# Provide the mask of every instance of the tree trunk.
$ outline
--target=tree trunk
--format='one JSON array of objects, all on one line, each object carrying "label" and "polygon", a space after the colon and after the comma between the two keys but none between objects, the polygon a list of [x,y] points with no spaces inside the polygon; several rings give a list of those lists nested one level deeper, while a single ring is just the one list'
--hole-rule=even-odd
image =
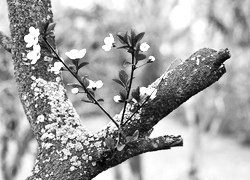
[{"label": "tree trunk", "polygon": [[[27,57],[28,49],[24,40],[24,36],[28,34],[29,27],[39,28],[39,22],[53,22],[53,17],[50,0],[7,0],[9,13],[11,37],[9,38],[0,33],[0,44],[7,50],[11,52],[13,61],[16,81],[18,88],[19,96],[31,127],[38,143],[38,151],[37,160],[31,176],[27,179],[58,179],[62,180],[67,179],[91,179],[103,171],[115,166],[132,157],[147,152],[168,149],[172,147],[179,146],[183,144],[181,136],[166,135],[154,138],[149,138],[148,135],[153,126],[188,99],[205,88],[217,81],[226,72],[223,62],[230,58],[230,54],[228,49],[217,51],[206,48],[199,50],[174,69],[169,72],[165,73],[153,83],[149,86],[157,89],[156,98],[150,101],[142,108],[137,112],[123,130],[125,136],[129,136],[139,129],[139,139],[126,144],[125,148],[120,151],[115,148],[108,148],[104,140],[108,137],[112,137],[116,142],[118,134],[118,128],[111,122],[99,132],[95,134],[91,134],[80,122],[79,117],[67,96],[66,91],[62,83],[60,74],[55,74],[48,70],[52,65],[47,61],[47,55],[51,53],[46,49],[41,49],[41,58],[33,65]],[[131,112],[127,111],[125,116],[130,117]],[[118,115],[113,118],[119,123]]]}]

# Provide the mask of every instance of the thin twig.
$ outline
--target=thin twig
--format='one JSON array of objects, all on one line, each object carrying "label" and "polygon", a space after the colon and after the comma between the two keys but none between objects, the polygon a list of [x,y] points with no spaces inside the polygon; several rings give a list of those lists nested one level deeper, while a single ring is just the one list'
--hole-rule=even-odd
[{"label": "thin twig", "polygon": [[91,98],[94,102],[94,104],[95,104],[106,114],[117,127],[118,129],[119,127],[119,125],[111,116],[99,103],[94,97],[87,89],[84,85],[83,83],[77,74],[72,71],[64,62],[57,53],[54,49],[46,39],[46,38],[43,37],[43,38],[46,43],[57,57],[57,58],[66,68],[74,77],[80,84],[83,88],[84,90],[87,94],[87,95],[91,97]]}]

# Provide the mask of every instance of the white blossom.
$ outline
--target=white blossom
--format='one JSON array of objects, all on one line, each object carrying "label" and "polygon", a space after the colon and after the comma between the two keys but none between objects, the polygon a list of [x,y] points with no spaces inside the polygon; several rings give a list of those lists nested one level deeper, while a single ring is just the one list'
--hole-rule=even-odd
[{"label": "white blossom", "polygon": [[113,97],[113,100],[117,103],[119,103],[121,100],[121,96],[119,95],[117,95]]},{"label": "white blossom", "polygon": [[76,59],[80,59],[84,57],[86,53],[86,49],[76,50],[78,49],[74,49],[70,51],[65,53],[65,55],[69,57],[69,58],[73,60]]},{"label": "white blossom", "polygon": [[93,90],[101,88],[103,86],[103,82],[101,80],[95,81],[89,80],[89,84],[87,88],[93,89]]},{"label": "white blossom", "polygon": [[140,45],[140,49],[142,52],[146,52],[150,47],[147,43],[148,42],[145,42]]},{"label": "white blossom", "polygon": [[38,38],[40,34],[39,29],[37,29],[31,26],[29,29],[29,34],[28,34],[24,36],[24,40],[27,44],[26,43],[26,47],[28,47],[28,48],[33,46],[34,44],[35,46],[38,42]]},{"label": "white blossom", "polygon": [[72,88],[71,91],[73,94],[77,94],[79,91],[79,89],[77,88]]},{"label": "white blossom", "polygon": [[30,27],[29,30],[29,34],[28,34],[24,36],[24,40],[27,44],[26,43],[26,47],[31,48],[29,47],[33,47],[33,50],[29,51],[27,55],[27,59],[33,60],[31,62],[31,64],[35,64],[37,61],[41,56],[40,52],[41,50],[41,48],[39,44],[38,45],[38,40],[40,33],[39,34],[39,29],[35,29],[34,27]]},{"label": "white blossom", "polygon": [[60,62],[56,62],[55,61],[54,66],[49,70],[54,71],[55,74],[59,74],[61,69],[64,65]]},{"label": "white blossom", "polygon": [[146,62],[151,63],[155,61],[155,57],[153,56],[149,56],[148,59],[148,61]]},{"label": "white blossom", "polygon": [[114,42],[114,38],[112,34],[110,32],[108,37],[105,37],[104,42],[104,46],[103,44],[102,49],[104,49],[106,51],[110,51],[113,46]]}]

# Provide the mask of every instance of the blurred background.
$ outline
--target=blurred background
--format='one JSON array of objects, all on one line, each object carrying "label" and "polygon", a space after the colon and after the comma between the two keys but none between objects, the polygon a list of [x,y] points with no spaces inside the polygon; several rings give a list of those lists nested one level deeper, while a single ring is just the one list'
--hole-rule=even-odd
[{"label": "blurred background", "polygon": [[[78,49],[87,48],[87,53],[84,59],[91,63],[84,70],[83,74],[88,74],[91,80],[97,80],[101,79],[104,83],[104,87],[98,91],[100,96],[105,99],[104,107],[113,115],[122,109],[113,102],[113,96],[117,94],[119,88],[111,79],[116,78],[124,60],[128,58],[127,54],[123,51],[113,50],[107,53],[101,48],[104,38],[110,33],[124,32],[132,28],[138,32],[147,32],[144,39],[151,47],[146,54],[156,56],[156,61],[137,72],[135,85],[147,86],[163,73],[174,59],[179,58],[184,60],[196,51],[204,47],[208,47],[217,50],[228,47],[233,57],[226,64],[227,72],[218,82],[189,100],[158,124],[152,134],[153,137],[167,134],[182,135],[184,142],[184,146],[167,150],[144,154],[106,171],[97,176],[95,180],[107,179],[112,180],[149,180],[153,179],[186,180],[219,180],[223,179],[232,180],[245,180],[250,178],[250,83],[249,79],[250,75],[250,0],[237,1],[231,0],[207,0],[203,1],[193,0],[188,1],[184,0],[108,0],[104,1],[98,0],[85,1],[77,0],[66,1],[52,0],[52,6],[56,27],[56,35],[57,47],[62,57],[66,58],[64,53],[72,49]],[[30,173],[34,163],[37,150],[37,146],[19,100],[13,73],[13,67],[10,54],[0,46],[0,179],[6,180],[25,179]],[[109,121],[98,108],[80,101],[80,96],[71,94],[69,86],[67,87],[69,97],[74,104],[84,124],[93,132],[100,130]],[[0,2],[0,30],[9,35],[8,11],[5,0]],[[65,84],[75,80],[67,73],[63,73]]]}]

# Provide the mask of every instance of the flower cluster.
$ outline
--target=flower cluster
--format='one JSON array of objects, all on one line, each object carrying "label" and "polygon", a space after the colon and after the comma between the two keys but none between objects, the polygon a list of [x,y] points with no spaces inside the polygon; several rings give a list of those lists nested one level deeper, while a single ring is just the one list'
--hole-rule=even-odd
[{"label": "flower cluster", "polygon": [[24,40],[27,44],[26,45],[27,48],[31,48],[32,46],[32,50],[27,54],[27,58],[31,60],[31,64],[35,64],[40,57],[42,55],[40,54],[41,48],[39,44],[38,45],[39,36],[40,34],[39,29],[33,28],[35,27],[30,27],[29,30],[29,34],[28,34],[24,36]]}]

